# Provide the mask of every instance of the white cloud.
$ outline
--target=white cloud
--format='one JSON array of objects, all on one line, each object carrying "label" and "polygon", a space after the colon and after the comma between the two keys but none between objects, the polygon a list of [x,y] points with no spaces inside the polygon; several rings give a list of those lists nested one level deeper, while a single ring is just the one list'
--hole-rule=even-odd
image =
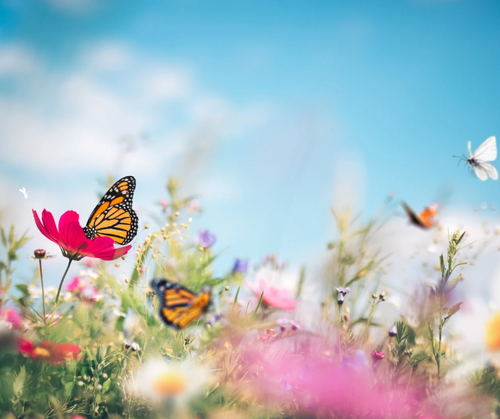
[{"label": "white cloud", "polygon": [[18,77],[34,71],[38,68],[38,60],[35,56],[34,53],[24,46],[17,44],[11,44],[9,45],[0,46],[0,77],[11,77],[13,76]]}]

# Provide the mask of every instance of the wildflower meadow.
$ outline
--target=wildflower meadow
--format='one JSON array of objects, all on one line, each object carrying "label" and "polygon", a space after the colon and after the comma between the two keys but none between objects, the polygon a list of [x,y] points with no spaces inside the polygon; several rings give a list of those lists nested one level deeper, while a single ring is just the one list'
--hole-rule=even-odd
[{"label": "wildflower meadow", "polygon": [[[274,255],[255,262],[237,258],[224,275],[216,276],[212,265],[219,254],[217,235],[206,229],[191,233],[192,217],[202,217],[200,205],[183,196],[179,180],[172,178],[167,183],[168,198],[159,213],[163,224],[156,230],[147,225],[139,228],[130,245],[119,246],[109,235],[87,239],[76,212],[68,211],[57,218],[47,210],[33,210],[33,227],[29,234],[40,234],[61,249],[53,254],[44,249],[30,249],[30,237],[13,227],[0,229],[4,251],[1,267],[0,409],[5,418],[274,418],[281,417],[294,418],[435,418],[490,417],[500,412],[500,379],[494,364],[479,365],[458,379],[454,373],[465,361],[454,347],[447,325],[461,309],[460,290],[464,278],[460,270],[469,263],[462,255],[469,246],[467,231],[450,231],[443,237],[443,253],[435,256],[436,268],[426,281],[417,284],[400,314],[383,311],[393,292],[383,279],[390,256],[374,244],[394,206],[391,197],[377,215],[362,222],[347,209],[331,212],[337,226],[336,240],[324,244],[329,250],[321,296],[315,307],[302,302],[309,278],[303,268],[293,280],[284,284],[281,277],[288,267]],[[499,315],[487,324],[486,344],[492,352],[500,348]],[[47,275],[55,275],[50,265],[56,257],[68,260],[57,288],[44,286]],[[27,283],[16,279],[16,265],[30,263],[34,277]],[[125,276],[113,274],[108,268],[126,265]],[[81,273],[73,277],[67,275],[71,265],[79,264]],[[436,218],[429,219],[436,231],[442,230]],[[409,221],[405,228],[419,228]]]},{"label": "wildflower meadow", "polygon": [[0,419],[500,419],[500,190],[497,140],[500,135],[500,0],[160,0],[0,0]]}]

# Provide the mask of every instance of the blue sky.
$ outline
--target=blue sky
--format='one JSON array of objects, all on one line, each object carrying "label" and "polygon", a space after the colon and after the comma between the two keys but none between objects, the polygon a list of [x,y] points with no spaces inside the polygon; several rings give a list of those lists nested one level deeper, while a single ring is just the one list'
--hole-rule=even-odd
[{"label": "blue sky", "polygon": [[[211,229],[218,237],[218,250],[225,249],[218,268],[229,267],[236,255],[254,260],[273,252],[297,265],[316,259],[335,234],[329,207],[350,204],[367,215],[373,213],[391,191],[418,209],[449,194],[443,214],[456,208],[469,210],[482,202],[497,204],[499,183],[475,179],[451,156],[465,154],[467,141],[475,148],[489,136],[500,133],[498,97],[500,92],[500,5],[495,1],[460,0],[366,1],[175,1],[155,2],[64,0],[27,1],[5,0],[0,3],[0,113],[5,119],[0,126],[0,191],[6,199],[4,220],[33,228],[30,210],[47,208],[58,215],[71,208],[81,214],[83,224],[95,204],[99,183],[111,169],[117,177],[131,174],[137,177],[136,206],[142,221],[164,195],[164,185],[169,174],[186,179],[186,193],[197,193],[206,212],[195,227]],[[148,137],[137,141],[137,151],[125,156],[117,150],[117,140],[123,136]],[[24,186],[32,192],[25,202],[18,190]]]}]

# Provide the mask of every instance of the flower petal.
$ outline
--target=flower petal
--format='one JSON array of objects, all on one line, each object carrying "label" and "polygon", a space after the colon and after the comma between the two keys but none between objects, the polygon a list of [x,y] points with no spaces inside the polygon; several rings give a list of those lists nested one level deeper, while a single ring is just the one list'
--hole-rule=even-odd
[{"label": "flower petal", "polygon": [[39,217],[36,211],[32,210],[36,224],[41,233],[47,238],[60,246],[63,244],[60,239],[60,235],[59,234],[52,214],[44,209],[42,213],[42,221],[40,221]]},{"label": "flower petal", "polygon": [[86,238],[82,228],[79,223],[79,216],[76,212],[72,211],[66,211],[61,217],[59,221],[59,231],[61,238],[65,244],[64,248],[70,252],[75,253],[86,243],[88,239]]}]

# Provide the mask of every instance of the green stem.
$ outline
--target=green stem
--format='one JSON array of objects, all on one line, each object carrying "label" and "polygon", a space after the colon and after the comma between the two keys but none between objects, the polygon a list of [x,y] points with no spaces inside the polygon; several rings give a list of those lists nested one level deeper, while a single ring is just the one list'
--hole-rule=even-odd
[{"label": "green stem", "polygon": [[342,330],[341,332],[342,326],[342,305],[338,305],[339,310],[338,321],[338,350],[340,359],[342,362],[342,357],[341,340],[341,336]]},{"label": "green stem", "polygon": [[42,268],[42,261],[43,260],[39,259],[40,278],[41,280],[42,298],[43,316],[43,321],[45,325],[46,319],[45,300],[44,286]]},{"label": "green stem", "polygon": [[362,344],[366,340],[366,336],[365,335],[367,334],[369,326],[371,322],[372,317],[376,306],[378,302],[374,302],[376,303],[372,303],[371,309],[364,329],[361,336],[360,343]]},{"label": "green stem", "polygon": [[439,326],[439,334],[438,353],[436,358],[437,364],[437,377],[439,380],[440,376],[440,365],[441,357],[442,337],[442,328],[443,330],[442,321],[442,313],[443,309],[442,300],[440,297],[440,305]]},{"label": "green stem", "polygon": [[63,283],[71,264],[73,260],[73,258],[69,258],[68,266],[67,267],[64,273],[62,278],[57,292],[53,310],[49,324],[53,324],[52,323],[57,306],[60,293]]}]

